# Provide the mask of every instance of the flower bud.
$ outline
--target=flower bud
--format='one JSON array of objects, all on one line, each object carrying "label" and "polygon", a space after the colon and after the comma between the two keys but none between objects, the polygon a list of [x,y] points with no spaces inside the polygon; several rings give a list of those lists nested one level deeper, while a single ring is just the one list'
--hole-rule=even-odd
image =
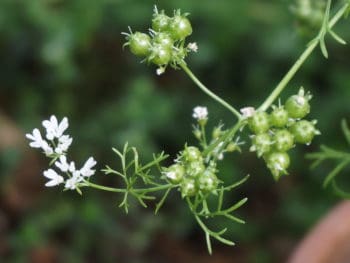
[{"label": "flower bud", "polygon": [[218,185],[218,179],[216,175],[212,172],[208,170],[207,170],[199,176],[197,181],[199,190],[200,190],[203,192],[208,193],[213,191],[216,190],[216,189]]},{"label": "flower bud", "polygon": [[183,159],[187,162],[191,162],[195,161],[202,162],[202,156],[201,152],[197,147],[191,146],[186,146],[182,154]]},{"label": "flower bud", "polygon": [[174,164],[169,167],[165,169],[164,170],[164,174],[169,181],[173,184],[179,184],[182,180],[185,174],[185,168],[180,164]]},{"label": "flower bud", "polygon": [[193,162],[189,162],[186,166],[186,174],[191,177],[197,177],[205,171],[205,167],[202,161],[191,161]]},{"label": "flower bud", "polygon": [[184,179],[181,183],[180,188],[182,197],[190,197],[196,195],[198,191],[198,189],[196,185],[195,180],[190,178],[184,178]]}]

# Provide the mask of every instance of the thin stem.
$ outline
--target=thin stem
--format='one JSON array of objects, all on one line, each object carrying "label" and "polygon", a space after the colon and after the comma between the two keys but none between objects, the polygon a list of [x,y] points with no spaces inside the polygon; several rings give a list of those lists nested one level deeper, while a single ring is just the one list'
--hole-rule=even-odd
[{"label": "thin stem", "polygon": [[[267,110],[270,106],[277,98],[287,85],[303,64],[317,46],[321,40],[319,36],[315,39],[315,40],[311,42],[307,49],[303,52],[299,58],[283,78],[270,95],[263,103],[259,108],[258,110],[263,111]],[[339,20],[344,14],[349,6],[349,4],[345,4],[333,17],[329,22],[329,29],[331,29]]]},{"label": "thin stem", "polygon": [[204,147],[207,147],[206,133],[205,129],[205,125],[201,124],[200,123],[201,132],[203,140]]},{"label": "thin stem", "polygon": [[203,155],[205,156],[213,151],[221,142],[225,142],[229,141],[242,126],[243,124],[244,126],[244,120],[242,119],[240,119],[232,128],[226,131],[222,137],[215,141],[216,142],[211,144],[203,151]]},{"label": "thin stem", "polygon": [[242,117],[240,113],[233,107],[221,98],[212,92],[203,84],[198,79],[187,66],[186,64],[182,63],[179,64],[179,65],[201,90],[219,103],[226,108],[231,112],[239,119],[243,118]]},{"label": "thin stem", "polygon": [[[105,191],[113,192],[124,193],[128,191],[128,190],[129,189],[108,187],[96,184],[86,181],[85,180],[86,185],[93,188]],[[170,184],[165,184],[167,185],[163,185],[150,188],[143,188],[133,189],[132,192],[134,193],[153,192],[159,191],[174,187],[174,185]]]},{"label": "thin stem", "polygon": [[123,193],[127,192],[127,189],[116,188],[108,187],[96,184],[86,181],[86,186],[87,186],[97,189],[110,192],[114,192]]}]

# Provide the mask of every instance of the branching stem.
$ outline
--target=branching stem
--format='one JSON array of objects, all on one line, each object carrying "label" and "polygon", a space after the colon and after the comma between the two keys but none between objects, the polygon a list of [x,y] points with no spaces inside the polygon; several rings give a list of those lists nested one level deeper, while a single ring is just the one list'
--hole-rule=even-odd
[{"label": "branching stem", "polygon": [[[273,91],[257,110],[263,111],[267,110],[271,105],[277,98],[297,72],[306,60],[318,45],[319,45],[321,39],[318,35],[313,41],[312,40],[306,50],[303,52],[299,58],[283,78]],[[349,8],[349,4],[345,4],[333,17],[329,22],[328,25],[330,30],[335,24],[336,24],[345,13],[348,8]]]},{"label": "branching stem", "polygon": [[243,118],[242,117],[240,113],[237,110],[224,100],[211,91],[202,83],[200,81],[187,66],[185,63],[181,63],[180,66],[186,73],[202,91],[226,108],[232,113],[239,119]]}]

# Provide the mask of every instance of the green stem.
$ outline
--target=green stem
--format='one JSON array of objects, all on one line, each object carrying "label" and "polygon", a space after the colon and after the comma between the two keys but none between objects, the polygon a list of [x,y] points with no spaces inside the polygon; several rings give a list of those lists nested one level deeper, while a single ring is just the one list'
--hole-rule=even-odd
[{"label": "green stem", "polygon": [[[303,52],[299,58],[283,78],[273,91],[269,96],[258,109],[260,111],[264,111],[268,109],[271,105],[277,98],[287,85],[303,64],[320,42],[320,37],[318,36],[314,41],[313,40],[304,52]],[[329,22],[329,29],[331,29],[339,20],[344,14],[349,6],[349,4],[345,4],[333,17]]]},{"label": "green stem", "polygon": [[206,133],[205,129],[205,125],[201,124],[200,125],[202,136],[204,147],[205,149],[207,146]]},{"label": "green stem", "polygon": [[227,142],[232,138],[233,138],[236,133],[244,124],[244,120],[242,119],[240,119],[233,127],[225,132],[223,136],[213,143],[208,146],[203,152],[204,157],[205,156],[210,153],[222,142]]},{"label": "green stem", "polygon": [[[96,184],[86,181],[85,180],[86,186],[101,190],[111,192],[124,193],[129,191],[127,190],[129,189],[108,187]],[[156,186],[158,187],[147,188],[143,188],[133,189],[132,192],[135,193],[150,192],[154,192],[163,190],[174,187],[172,184],[165,184],[167,185]]]},{"label": "green stem", "polygon": [[229,110],[231,112],[239,119],[242,117],[240,113],[233,107],[221,98],[211,91],[203,84],[198,79],[187,66],[185,63],[180,63],[179,65],[201,90],[208,95],[213,99]]},{"label": "green stem", "polygon": [[127,192],[127,189],[116,188],[108,187],[96,184],[86,181],[85,180],[86,186],[91,187],[96,189],[110,192],[114,192],[123,193]]}]

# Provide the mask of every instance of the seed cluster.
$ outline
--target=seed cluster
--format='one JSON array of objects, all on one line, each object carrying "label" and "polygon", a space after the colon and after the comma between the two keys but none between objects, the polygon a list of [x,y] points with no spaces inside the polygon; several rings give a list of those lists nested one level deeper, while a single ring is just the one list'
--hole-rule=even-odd
[{"label": "seed cluster", "polygon": [[294,6],[292,4],[291,11],[295,16],[298,28],[301,33],[308,35],[313,33],[321,27],[325,11],[326,5],[326,0],[295,0]]},{"label": "seed cluster", "polygon": [[168,65],[170,65],[174,68],[177,68],[179,63],[182,63],[190,50],[191,51],[197,52],[197,45],[194,43],[190,43],[185,47],[185,39],[192,34],[192,27],[190,22],[187,18],[188,14],[181,14],[180,10],[175,11],[172,17],[167,16],[163,9],[160,13],[155,7],[151,27],[147,35],[146,33],[137,32],[133,33],[130,28],[130,33],[125,33],[127,41],[124,46],[129,46],[131,52],[135,55],[143,58],[149,63],[155,64],[159,67],[157,71],[158,74],[163,73]]},{"label": "seed cluster", "polygon": [[216,190],[219,183],[219,181],[215,173],[216,173],[215,165],[208,164],[210,165],[206,166],[201,151],[197,147],[191,146],[186,146],[178,158],[176,163],[166,168],[163,168],[163,173],[168,181],[173,184],[178,185],[181,193],[182,197],[189,197],[197,195],[200,192],[204,194],[210,193]]},{"label": "seed cluster", "polygon": [[299,93],[288,98],[284,105],[273,106],[273,110],[269,113],[261,111],[255,112],[252,116],[248,118],[248,125],[253,134],[251,137],[252,142],[251,151],[256,151],[258,157],[263,157],[275,180],[277,180],[283,175],[287,174],[287,170],[290,164],[290,158],[287,152],[294,147],[296,143],[309,145],[312,141],[315,135],[321,134],[315,127],[316,121],[303,120],[310,113],[310,106],[309,101],[312,97],[309,93],[305,94],[304,89],[300,88]]}]

